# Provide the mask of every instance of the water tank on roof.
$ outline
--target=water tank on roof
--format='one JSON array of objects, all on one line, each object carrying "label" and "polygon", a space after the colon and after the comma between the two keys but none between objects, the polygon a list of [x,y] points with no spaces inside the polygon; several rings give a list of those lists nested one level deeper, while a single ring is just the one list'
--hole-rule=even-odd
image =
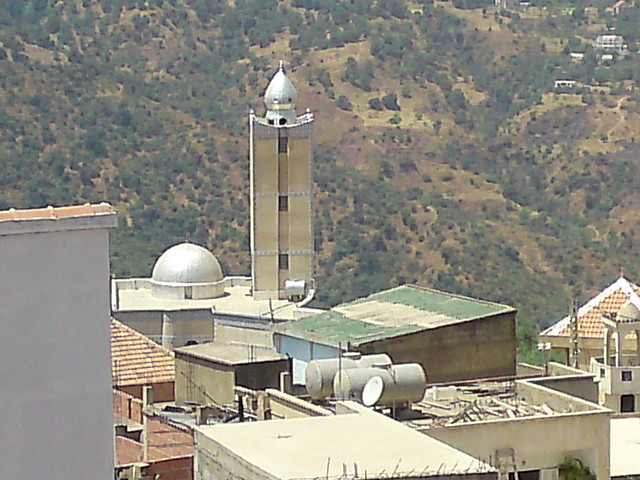
[{"label": "water tank on roof", "polygon": [[368,406],[399,406],[422,400],[426,389],[426,376],[421,364],[409,363],[380,367],[372,367],[344,369],[336,373],[333,383],[334,396],[338,399],[353,400]]},{"label": "water tank on roof", "polygon": [[334,377],[340,368],[345,369],[349,369],[361,367],[368,367],[375,364],[391,365],[391,358],[385,354],[362,355],[357,352],[345,352],[341,359],[333,358],[314,360],[307,365],[305,373],[305,382],[307,391],[312,398],[318,400],[331,396],[333,392],[333,383]]}]

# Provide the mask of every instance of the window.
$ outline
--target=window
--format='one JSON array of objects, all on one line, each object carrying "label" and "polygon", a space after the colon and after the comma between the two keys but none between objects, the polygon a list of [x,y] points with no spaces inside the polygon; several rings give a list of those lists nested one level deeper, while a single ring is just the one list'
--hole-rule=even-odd
[{"label": "window", "polygon": [[623,413],[630,413],[635,411],[635,400],[633,394],[628,394],[626,395],[621,395],[620,400],[620,411]]},{"label": "window", "polygon": [[289,258],[288,254],[279,254],[278,259],[278,265],[280,270],[287,270],[289,267]]},{"label": "window", "polygon": [[280,212],[284,212],[288,211],[288,196],[284,195],[280,195],[278,198],[278,211]]},{"label": "window", "polygon": [[632,380],[632,371],[622,371],[621,374],[621,381],[626,382],[631,382]]},{"label": "window", "polygon": [[278,153],[288,153],[288,138],[286,137],[279,137],[278,140]]}]

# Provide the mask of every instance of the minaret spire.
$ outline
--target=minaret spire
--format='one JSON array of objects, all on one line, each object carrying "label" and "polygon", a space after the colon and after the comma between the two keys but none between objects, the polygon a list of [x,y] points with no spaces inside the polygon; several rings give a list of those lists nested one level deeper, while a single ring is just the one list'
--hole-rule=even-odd
[{"label": "minaret spire", "polygon": [[264,99],[267,111],[266,118],[269,124],[280,126],[291,124],[296,122],[297,115],[295,109],[297,98],[297,93],[293,84],[284,71],[283,61],[280,61],[279,69],[273,77],[266,90]]}]

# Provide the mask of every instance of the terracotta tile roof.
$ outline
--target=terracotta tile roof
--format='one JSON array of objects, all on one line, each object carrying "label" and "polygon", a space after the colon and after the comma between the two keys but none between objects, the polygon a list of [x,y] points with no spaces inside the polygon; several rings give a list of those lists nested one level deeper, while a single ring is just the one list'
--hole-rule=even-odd
[{"label": "terracotta tile roof", "polygon": [[115,209],[109,204],[104,202],[99,204],[91,204],[87,203],[82,205],[57,207],[48,206],[44,208],[26,209],[12,209],[0,211],[0,222],[7,221],[38,220],[53,220],[65,218],[80,217],[87,217],[115,213]]},{"label": "terracotta tile roof", "polygon": [[111,327],[112,373],[115,386],[139,385],[175,381],[175,365],[173,353],[157,344],[142,334],[112,318]]},{"label": "terracotta tile roof", "polygon": [[[578,311],[578,334],[580,338],[603,338],[605,328],[601,320],[603,313],[617,313],[621,306],[629,299],[638,306],[640,306],[640,287],[630,282],[621,276],[619,279],[596,296],[584,305]],[[569,317],[568,315],[561,320],[543,331],[540,336],[570,336]]]}]

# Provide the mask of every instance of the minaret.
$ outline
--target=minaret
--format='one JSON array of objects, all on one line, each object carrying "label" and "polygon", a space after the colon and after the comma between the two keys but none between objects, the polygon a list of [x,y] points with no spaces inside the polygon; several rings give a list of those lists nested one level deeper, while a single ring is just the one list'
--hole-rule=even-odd
[{"label": "minaret", "polygon": [[286,75],[281,62],[265,93],[266,114],[264,118],[259,117],[251,110],[249,117],[250,141],[250,206],[252,274],[252,288],[254,299],[272,299],[298,298],[306,295],[313,286],[314,265],[312,207],[312,154],[311,143],[314,119],[309,110],[301,116],[296,115],[295,108],[297,93],[292,83]]}]

